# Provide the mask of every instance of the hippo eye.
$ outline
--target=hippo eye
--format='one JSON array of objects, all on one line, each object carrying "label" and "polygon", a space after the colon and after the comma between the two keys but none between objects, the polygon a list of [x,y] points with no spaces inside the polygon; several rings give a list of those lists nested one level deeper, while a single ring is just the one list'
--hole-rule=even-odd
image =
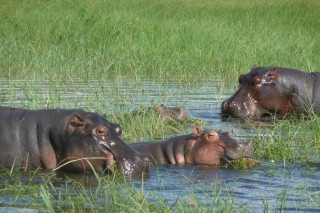
[{"label": "hippo eye", "polygon": [[98,136],[108,136],[108,132],[109,133],[107,128],[106,128],[102,126],[99,126],[95,128],[95,134]]},{"label": "hippo eye", "polygon": [[98,135],[103,135],[104,133],[104,131],[98,129],[97,132]]},{"label": "hippo eye", "polygon": [[254,77],[250,83],[250,86],[254,86],[260,84],[261,82],[261,77],[260,79],[257,75],[256,77]]},{"label": "hippo eye", "polygon": [[250,82],[249,85],[251,86],[255,86],[256,85],[255,82]]}]

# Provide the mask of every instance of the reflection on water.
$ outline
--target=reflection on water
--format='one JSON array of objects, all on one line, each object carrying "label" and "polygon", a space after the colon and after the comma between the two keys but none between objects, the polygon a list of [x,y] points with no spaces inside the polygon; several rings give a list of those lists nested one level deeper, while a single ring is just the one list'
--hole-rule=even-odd
[{"label": "reflection on water", "polygon": [[[205,167],[206,166],[175,166],[171,165],[157,166],[152,167],[149,176],[145,178],[143,185],[144,193],[152,199],[152,194],[159,195],[167,201],[168,205],[172,205],[179,199],[187,199],[191,196],[197,198],[200,202],[209,207],[220,200],[239,207],[239,210],[259,212],[263,211],[308,212],[320,212],[319,198],[320,181],[319,165],[313,165],[309,167],[304,167],[296,165],[267,165],[271,162],[262,162],[263,166],[247,171]],[[209,126],[218,129],[234,131],[234,137],[242,139],[255,136],[256,132],[249,128],[243,128],[242,124],[237,121],[230,122],[222,121],[219,114],[221,102],[232,92],[223,90],[219,82],[204,82],[196,86],[185,84],[166,84],[149,81],[137,83],[119,82],[106,83],[101,81],[89,81],[85,84],[74,80],[69,82],[56,82],[16,81],[0,80],[1,87],[0,96],[3,105],[36,108],[40,106],[47,107],[82,108],[105,113],[109,110],[131,110],[141,105],[149,106],[155,104],[162,103],[175,106],[184,106],[189,110],[192,117],[199,118],[207,122]],[[14,202],[11,197],[0,197],[0,202],[9,205]],[[143,188],[141,181],[137,180],[132,183],[139,189]],[[97,100],[105,104],[104,109],[97,109]],[[26,199],[20,202],[28,202]]]}]

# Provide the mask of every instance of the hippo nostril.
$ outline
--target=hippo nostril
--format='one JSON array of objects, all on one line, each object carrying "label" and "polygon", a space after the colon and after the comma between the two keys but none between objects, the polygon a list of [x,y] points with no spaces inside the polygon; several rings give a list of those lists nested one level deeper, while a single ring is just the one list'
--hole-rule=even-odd
[{"label": "hippo nostril", "polygon": [[235,101],[233,101],[230,103],[230,107],[231,106],[233,107],[237,105]]},{"label": "hippo nostril", "polygon": [[239,105],[233,100],[229,100],[231,101],[224,101],[222,104],[222,109],[226,110],[231,108],[235,108]]}]

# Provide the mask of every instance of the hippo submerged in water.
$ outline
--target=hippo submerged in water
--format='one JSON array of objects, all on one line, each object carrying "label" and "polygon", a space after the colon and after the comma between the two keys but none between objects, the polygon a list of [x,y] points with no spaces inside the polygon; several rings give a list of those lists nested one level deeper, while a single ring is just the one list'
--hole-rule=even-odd
[{"label": "hippo submerged in water", "polygon": [[229,160],[235,160],[244,157],[252,158],[253,150],[250,142],[240,142],[232,138],[232,134],[229,132],[219,132],[212,130],[206,130],[201,132],[199,128],[195,127],[192,134],[184,135],[175,137],[164,141],[132,143],[130,146],[141,153],[146,155],[152,162],[160,164],[194,164],[215,165],[219,165],[222,158]]},{"label": "hippo submerged in water", "polygon": [[[48,170],[53,170],[62,164],[66,164],[61,168],[67,171],[76,172],[95,171],[102,172],[112,165],[115,161],[119,172],[125,175],[135,175],[140,173],[149,168],[149,162],[147,158],[137,152],[121,140],[119,136],[121,130],[119,126],[110,122],[103,117],[95,113],[78,110],[52,109],[30,110],[6,107],[0,107],[0,166],[7,168],[18,167],[23,167],[26,169],[34,169],[39,167]],[[87,157],[88,160],[82,159]]]},{"label": "hippo submerged in water", "polygon": [[294,115],[305,114],[312,112],[320,115],[320,72],[306,73],[302,71],[292,69],[275,67],[253,67],[249,73],[240,75],[239,80],[239,87],[235,94],[223,102],[221,108],[221,115],[243,118],[251,117],[256,118],[267,115],[274,114],[284,117],[288,115]]},{"label": "hippo submerged in water", "polygon": [[182,107],[178,107],[166,106],[164,104],[160,104],[155,107],[155,110],[164,118],[162,119],[169,120],[173,119],[180,120],[185,120],[189,118],[189,114],[188,110]]},{"label": "hippo submerged in water", "polygon": [[163,104],[162,104],[151,107],[144,108],[140,108],[134,111],[133,112],[134,115],[139,115],[156,112],[160,117],[166,121],[173,120],[179,120],[181,121],[186,120],[190,117],[189,114],[188,110],[186,108],[182,107],[167,106]]}]

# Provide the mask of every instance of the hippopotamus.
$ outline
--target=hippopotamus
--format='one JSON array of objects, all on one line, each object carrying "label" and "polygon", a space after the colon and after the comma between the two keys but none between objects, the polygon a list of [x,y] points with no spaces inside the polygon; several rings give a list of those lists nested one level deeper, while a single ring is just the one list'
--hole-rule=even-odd
[{"label": "hippopotamus", "polygon": [[308,73],[298,70],[286,68],[274,67],[258,67],[254,66],[249,73],[240,75],[239,80],[239,86],[235,94],[223,102],[221,108],[221,115],[242,118],[259,118],[268,115],[276,115],[281,118],[291,115],[299,115],[311,113],[320,114],[320,72],[314,72]]},{"label": "hippopotamus", "polygon": [[120,126],[109,121],[105,118],[96,113],[81,110],[63,109],[43,109],[33,110],[5,107],[0,107],[0,166],[7,168],[11,168],[15,167],[29,169],[42,168],[46,170],[54,170],[62,165],[62,170],[73,172],[84,172],[89,171],[103,172],[116,161],[117,170],[122,174],[131,176],[140,174],[148,169],[149,165],[149,161],[146,156],[142,155],[129,146],[120,138],[121,130]]},{"label": "hippopotamus", "polygon": [[253,152],[251,143],[238,141],[232,138],[232,132],[224,132],[212,130],[207,130],[201,131],[198,127],[194,127],[193,132],[190,134],[177,136],[167,140],[162,141],[131,143],[130,146],[139,152],[147,156],[152,163],[159,164],[177,164],[182,165],[187,164],[210,165],[219,165],[222,158],[227,161],[234,160],[244,157],[252,158]]},{"label": "hippopotamus", "polygon": [[166,121],[173,120],[185,120],[189,118],[189,113],[187,109],[183,107],[179,107],[167,106],[163,104],[160,104],[155,106],[144,108],[140,108],[134,111],[133,112],[134,115],[142,115],[144,114],[156,112],[160,117]]},{"label": "hippopotamus", "polygon": [[177,107],[165,106],[164,104],[160,104],[155,107],[155,110],[166,120],[176,119],[177,120],[185,120],[189,118],[189,114],[188,110],[182,107]]}]

